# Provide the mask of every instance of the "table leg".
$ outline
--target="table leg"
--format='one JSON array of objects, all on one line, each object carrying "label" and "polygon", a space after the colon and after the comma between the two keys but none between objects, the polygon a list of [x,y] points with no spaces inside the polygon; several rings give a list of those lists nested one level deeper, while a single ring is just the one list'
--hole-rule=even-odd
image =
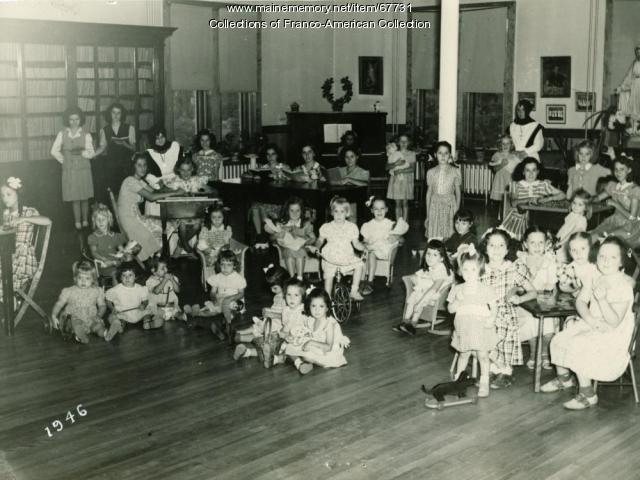
[{"label": "table leg", "polygon": [[13,269],[12,258],[12,254],[8,252],[3,252],[0,256],[0,267],[2,270],[3,305],[3,311],[5,322],[5,334],[11,337],[14,333],[14,294],[12,276]]},{"label": "table leg", "polygon": [[538,319],[539,323],[535,356],[535,363],[534,392],[537,393],[540,391],[541,381],[542,359],[543,339],[544,319],[545,317],[541,315]]}]

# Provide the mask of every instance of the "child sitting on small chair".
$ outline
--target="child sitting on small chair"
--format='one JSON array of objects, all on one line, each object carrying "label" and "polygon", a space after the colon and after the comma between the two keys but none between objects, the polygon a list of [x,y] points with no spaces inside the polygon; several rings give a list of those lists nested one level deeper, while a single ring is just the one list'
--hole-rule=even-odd
[{"label": "child sitting on small chair", "polygon": [[124,331],[124,326],[126,323],[133,324],[143,321],[143,329],[160,328],[163,324],[162,318],[154,317],[149,307],[149,297],[147,288],[137,283],[136,278],[137,269],[135,264],[128,262],[119,266],[117,270],[117,276],[120,283],[106,292],[105,297],[111,313],[109,317],[110,326],[109,333],[113,336]]},{"label": "child sitting on small chair", "polygon": [[367,252],[367,264],[368,278],[363,283],[361,290],[361,295],[370,295],[373,291],[373,281],[375,276],[378,260],[394,261],[391,258],[391,252],[397,247],[402,236],[408,229],[408,224],[401,218],[394,222],[386,217],[388,209],[385,199],[373,196],[364,204],[371,209],[373,219],[363,224],[360,231],[363,238],[363,242]]},{"label": "child sitting on small chair", "polygon": [[[216,263],[216,274],[210,276],[207,281],[211,289],[210,294],[211,300],[204,303],[203,309],[196,305],[184,307],[185,313],[197,317],[212,317],[222,314],[228,330],[236,312],[243,303],[239,301],[244,298],[244,291],[247,285],[245,278],[239,273],[240,263],[235,253],[230,250],[222,250],[219,254]],[[214,320],[210,326],[212,333],[222,340],[226,340],[226,336]]]},{"label": "child sitting on small chair", "polygon": [[87,242],[92,256],[98,266],[99,272],[102,277],[112,277],[114,286],[117,283],[116,276],[116,269],[124,260],[124,247],[127,242],[127,238],[121,233],[113,232],[113,214],[105,204],[98,203],[93,211],[92,216],[93,231],[88,237]]},{"label": "child sitting on small chair", "polygon": [[106,307],[103,290],[97,285],[96,271],[94,265],[87,261],[81,261],[74,266],[74,286],[63,288],[52,312],[53,327],[60,329],[63,333],[72,330],[76,340],[84,345],[90,341],[88,335],[92,333],[108,341],[112,339],[112,335],[108,335],[103,322],[103,318],[106,311]]},{"label": "child sitting on small chair", "polygon": [[226,221],[225,211],[222,203],[215,202],[205,211],[204,225],[199,234],[198,238],[197,249],[205,255],[205,262],[207,266],[214,266],[216,262],[219,252],[224,248],[228,248],[232,237],[232,230]]},{"label": "child sitting on small chair", "polygon": [[566,216],[563,224],[556,234],[557,240],[555,247],[557,251],[556,255],[560,263],[567,263],[566,244],[572,234],[578,232],[583,232],[587,231],[587,213],[591,196],[589,193],[582,189],[579,189],[575,191],[571,200],[571,212]]},{"label": "child sitting on small chair", "polygon": [[149,307],[153,314],[165,321],[176,319],[186,321],[186,317],[180,308],[177,295],[180,291],[180,286],[178,278],[169,272],[169,264],[167,259],[157,257],[153,257],[150,261],[150,267],[152,274],[146,281],[146,286],[149,291]]}]

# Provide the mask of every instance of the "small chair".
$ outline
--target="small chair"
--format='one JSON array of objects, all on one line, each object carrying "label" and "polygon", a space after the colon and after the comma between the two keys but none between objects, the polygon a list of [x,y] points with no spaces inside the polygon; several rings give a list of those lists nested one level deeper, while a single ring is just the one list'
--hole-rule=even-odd
[{"label": "small chair", "polygon": [[[628,350],[630,357],[627,369],[622,374],[617,381],[611,382],[604,382],[594,381],[594,390],[597,394],[598,386],[605,387],[617,386],[621,388],[625,386],[631,386],[633,390],[635,403],[640,403],[640,396],[639,398],[634,368],[634,361],[636,350],[637,337],[640,329],[640,312],[638,308],[638,301],[635,302],[636,312],[634,322],[634,328]],[[623,382],[624,373],[628,370],[630,376],[631,382]]]},{"label": "small chair", "polygon": [[[439,295],[438,300],[434,306],[428,306],[424,308],[419,319],[426,322],[419,322],[416,328],[429,328],[428,333],[439,335],[450,335],[452,330],[446,329],[435,329],[435,326],[450,318],[450,314],[446,309],[446,302],[449,291],[452,285],[451,283],[444,283],[438,293]],[[411,275],[402,277],[406,291],[405,304],[406,309],[406,301],[413,290],[413,280]]]},{"label": "small chair", "polygon": [[31,243],[34,248],[38,265],[35,273],[31,280],[20,288],[15,288],[15,294],[21,298],[22,302],[14,319],[14,324],[16,327],[25,314],[29,307],[33,308],[42,318],[48,324],[48,316],[40,306],[33,299],[37,290],[38,285],[43,272],[48,249],[52,224],[44,226],[35,224]]},{"label": "small chair", "polygon": [[[471,355],[472,367],[472,371],[471,378],[477,378],[478,370],[478,360],[474,352]],[[453,358],[452,363],[450,367],[450,376],[452,380],[456,380],[454,379],[458,359],[460,353],[456,352]]]},{"label": "small chair", "polygon": [[[316,274],[321,279],[321,270],[320,259],[316,256],[308,255],[305,262],[304,271],[305,274]],[[283,256],[282,248],[275,242],[271,243],[276,249],[278,253],[279,265],[286,270],[287,270],[286,262]]]},{"label": "small chair", "polygon": [[[394,266],[396,254],[397,255],[398,245],[391,250],[389,260],[382,260],[378,259],[376,265],[376,269],[375,276],[386,277],[386,287],[389,288],[393,282]],[[365,261],[364,268],[363,279],[368,279],[368,262]]]},{"label": "small chair", "polygon": [[123,233],[122,229],[122,225],[119,216],[117,204],[117,200],[113,192],[110,188],[107,188],[111,204],[113,216],[116,224],[117,224],[119,230]]},{"label": "small chair", "polygon": [[[205,254],[201,250],[196,250],[201,266],[202,275],[201,276],[201,282],[205,293],[208,289],[207,279],[212,275],[215,274],[215,267],[207,265],[207,259]],[[244,278],[244,274],[246,262],[246,253],[249,247],[233,239],[231,239],[229,247],[233,252],[238,252],[237,255],[240,261],[240,268],[239,272]]]}]

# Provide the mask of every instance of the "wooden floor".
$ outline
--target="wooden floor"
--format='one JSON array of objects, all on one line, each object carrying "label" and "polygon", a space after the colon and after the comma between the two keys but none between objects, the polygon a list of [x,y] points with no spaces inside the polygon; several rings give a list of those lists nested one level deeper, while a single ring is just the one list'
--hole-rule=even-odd
[{"label": "wooden floor", "polygon": [[[317,369],[304,378],[289,365],[266,370],[255,361],[233,362],[230,348],[214,340],[207,331],[190,331],[175,323],[160,331],[145,332],[133,327],[111,344],[95,339],[87,346],[63,342],[58,336],[47,336],[33,316],[23,320],[13,338],[0,337],[0,480],[177,479],[487,479],[640,479],[640,417],[629,390],[606,389],[598,407],[585,412],[564,412],[560,404],[569,394],[533,394],[531,373],[518,367],[515,385],[475,404],[436,412],[425,408],[419,386],[445,380],[452,357],[448,339],[421,334],[413,338],[400,337],[389,329],[402,310],[403,288],[398,278],[389,292],[382,289],[363,303],[361,313],[343,328],[352,340],[347,366],[333,370]],[[69,266],[75,253],[72,238],[55,232],[51,259],[37,300],[49,310],[61,286],[70,282]],[[417,268],[410,254],[415,238],[399,253],[398,277]],[[259,284],[252,280],[247,303],[255,309],[269,299]],[[268,258],[250,256],[249,276],[255,279]],[[64,416],[81,403],[88,413],[71,424]],[[63,422],[64,429],[48,439],[45,428],[58,418]],[[190,296],[198,296],[197,285],[188,287]]]}]

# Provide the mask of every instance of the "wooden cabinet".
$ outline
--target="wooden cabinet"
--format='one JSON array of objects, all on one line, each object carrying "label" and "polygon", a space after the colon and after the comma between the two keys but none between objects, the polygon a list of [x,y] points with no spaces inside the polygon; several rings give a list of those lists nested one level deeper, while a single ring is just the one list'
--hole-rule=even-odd
[{"label": "wooden cabinet", "polygon": [[13,19],[0,19],[0,163],[51,159],[49,151],[57,133],[62,127],[62,112],[69,106],[79,106],[86,114],[85,129],[95,135],[105,124],[103,113],[113,101],[121,102],[128,112],[127,122],[136,127],[140,139],[155,123],[164,123],[164,82],[163,78],[164,40],[173,32],[174,28]]}]

